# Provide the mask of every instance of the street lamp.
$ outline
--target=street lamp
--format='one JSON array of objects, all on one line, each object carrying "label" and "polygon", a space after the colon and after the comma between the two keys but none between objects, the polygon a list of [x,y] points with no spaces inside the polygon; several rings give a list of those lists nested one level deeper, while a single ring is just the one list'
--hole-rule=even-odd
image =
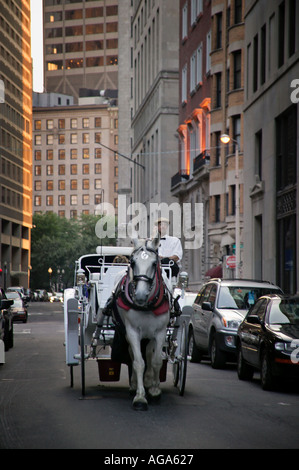
[{"label": "street lamp", "polygon": [[237,140],[233,139],[227,134],[223,134],[219,137],[222,143],[227,144],[232,141],[236,144],[235,163],[235,177],[236,183],[235,206],[235,232],[236,254],[236,260],[235,277],[240,279],[240,219],[240,211],[239,188],[239,145]]},{"label": "street lamp", "polygon": [[51,276],[53,271],[51,267],[48,268],[49,277],[50,291],[52,289],[51,280]]}]

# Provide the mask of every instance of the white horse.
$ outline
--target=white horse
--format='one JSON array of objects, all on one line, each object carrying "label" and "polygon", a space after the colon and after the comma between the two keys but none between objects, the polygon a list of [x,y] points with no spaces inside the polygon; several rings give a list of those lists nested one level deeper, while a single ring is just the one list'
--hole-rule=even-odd
[{"label": "white horse", "polygon": [[[165,341],[170,315],[170,304],[171,284],[166,287],[165,278],[163,280],[158,254],[158,249],[160,237],[159,236],[153,240],[134,241],[134,248],[131,258],[130,266],[127,275],[122,281],[122,293],[117,300],[117,309],[124,326],[132,360],[132,373],[130,389],[137,392],[133,400],[133,408],[139,410],[147,410],[147,401],[145,393],[145,387],[151,397],[157,398],[161,395],[159,374],[162,364],[162,348]],[[141,344],[142,339],[149,339],[146,349],[146,371],[144,375],[145,363],[142,355]]]}]

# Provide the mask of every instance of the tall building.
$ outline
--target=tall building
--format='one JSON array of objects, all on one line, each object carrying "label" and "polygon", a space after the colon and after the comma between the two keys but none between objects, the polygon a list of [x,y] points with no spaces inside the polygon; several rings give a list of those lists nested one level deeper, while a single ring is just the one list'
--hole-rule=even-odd
[{"label": "tall building", "polygon": [[[132,104],[131,115],[132,146],[131,154],[135,163],[132,167],[132,201],[146,205],[149,220],[154,215],[150,213],[150,203],[170,203],[175,201],[170,192],[170,184],[173,168],[177,163],[178,148],[174,133],[178,126],[179,63],[178,51],[179,47],[179,0],[157,0],[153,1],[141,0],[133,2],[132,21],[132,56],[131,60],[133,71],[131,87]],[[148,222],[149,235],[152,228]]]},{"label": "tall building", "polygon": [[[208,254],[207,233],[209,218],[209,181],[210,147],[211,84],[212,85],[210,56],[211,44],[211,2],[180,0],[180,30],[179,34],[180,42],[179,54],[180,62],[179,115],[179,124],[176,130],[179,146],[179,158],[177,164],[177,171],[173,173],[171,180],[171,189],[172,195],[177,197],[182,208],[184,203],[190,204],[192,210],[191,223],[192,232],[202,230],[202,246],[184,250],[184,269],[189,273],[189,286],[195,289],[199,287],[203,280],[206,272],[209,268]],[[202,204],[204,226],[196,227],[196,221],[194,208],[197,203]]]},{"label": "tall building", "polygon": [[296,0],[255,1],[245,0],[245,20],[246,76],[244,118],[244,127],[246,131],[244,142],[244,211],[244,276],[267,279],[278,284],[287,293],[294,294],[299,292],[299,254],[298,245],[299,223],[299,193],[298,189],[299,173],[299,147],[298,143],[299,109],[299,6]]},{"label": "tall building", "polygon": [[[235,275],[235,269],[222,262],[227,255],[235,254],[238,238],[236,233],[240,233],[240,242],[238,246],[240,250],[240,262],[238,267],[242,277],[243,247],[243,124],[244,86],[244,0],[212,0],[212,29],[211,62],[212,84],[211,107],[211,149],[209,175],[210,202],[209,207],[210,212],[208,234],[210,252],[209,256],[215,267],[214,275],[222,275],[226,277]],[[220,140],[221,134],[228,134],[231,140],[229,144],[223,144]],[[238,198],[237,184],[239,189],[239,196]]]},{"label": "tall building", "polygon": [[117,89],[118,79],[118,0],[90,0],[73,2],[69,0],[44,0],[44,65],[45,91],[62,93],[74,96],[77,102],[80,88],[98,89]]},{"label": "tall building", "polygon": [[112,204],[116,208],[115,213],[117,214],[118,166],[117,146],[118,142],[118,108],[99,96],[87,96],[79,98],[79,104],[73,104],[73,97],[56,93],[46,94],[40,94],[34,93],[33,126],[33,212],[38,213],[50,211],[57,213],[60,217],[75,218],[83,214],[94,214],[98,212],[98,205],[104,202]]},{"label": "tall building", "polygon": [[0,0],[0,80],[2,91],[2,98],[0,102],[0,266],[2,270],[0,278],[0,285],[4,286],[17,285],[29,286],[30,260],[30,248],[32,217],[31,199],[32,195],[32,130],[31,126],[32,116],[32,73],[30,31],[30,0]]}]

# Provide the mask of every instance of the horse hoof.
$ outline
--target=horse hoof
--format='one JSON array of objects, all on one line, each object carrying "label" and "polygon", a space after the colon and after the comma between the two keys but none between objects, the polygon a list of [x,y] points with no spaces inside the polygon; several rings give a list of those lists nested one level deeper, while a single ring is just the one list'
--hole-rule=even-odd
[{"label": "horse hoof", "polygon": [[134,410],[139,411],[147,411],[148,407],[147,403],[143,402],[134,402],[133,405],[132,404]]}]

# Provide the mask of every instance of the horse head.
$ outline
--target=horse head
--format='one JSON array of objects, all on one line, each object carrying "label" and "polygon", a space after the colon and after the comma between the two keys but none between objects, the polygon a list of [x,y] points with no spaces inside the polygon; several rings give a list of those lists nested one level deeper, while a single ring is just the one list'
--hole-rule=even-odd
[{"label": "horse head", "polygon": [[152,240],[133,240],[134,248],[131,258],[130,265],[130,276],[133,287],[133,292],[132,296],[136,306],[143,307],[147,305],[151,292],[154,287],[157,268],[158,264],[159,264],[158,249],[160,238],[159,234]]}]

